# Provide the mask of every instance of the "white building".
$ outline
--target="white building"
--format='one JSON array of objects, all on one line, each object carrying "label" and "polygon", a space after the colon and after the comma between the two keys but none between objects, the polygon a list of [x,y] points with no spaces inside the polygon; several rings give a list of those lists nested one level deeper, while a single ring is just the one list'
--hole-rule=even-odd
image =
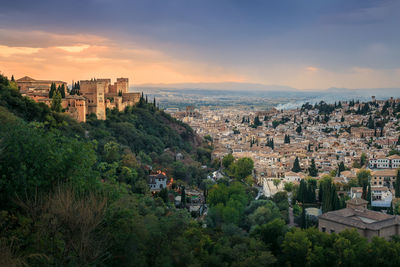
[{"label": "white building", "polygon": [[163,173],[158,173],[160,174],[153,175],[149,175],[148,180],[148,184],[150,188],[151,191],[157,191],[167,187],[167,183],[168,177]]},{"label": "white building", "polygon": [[369,160],[369,168],[374,169],[396,169],[400,167],[400,156],[398,155],[393,155],[386,158],[378,157],[380,158],[373,158]]}]

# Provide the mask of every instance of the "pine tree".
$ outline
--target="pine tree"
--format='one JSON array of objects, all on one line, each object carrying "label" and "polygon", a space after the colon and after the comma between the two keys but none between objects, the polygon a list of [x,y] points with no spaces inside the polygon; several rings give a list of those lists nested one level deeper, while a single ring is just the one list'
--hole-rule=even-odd
[{"label": "pine tree", "polygon": [[371,115],[370,115],[367,123],[367,127],[370,129],[374,129],[375,127],[375,125],[374,120],[373,120]]},{"label": "pine tree", "polygon": [[363,166],[366,164],[366,154],[364,153],[362,153],[360,159],[360,165]]},{"label": "pine tree", "polygon": [[395,196],[396,198],[400,198],[400,170],[397,170],[397,174],[395,184],[394,183],[395,191]]},{"label": "pine tree", "polygon": [[297,129],[296,127],[296,132],[300,135],[302,131],[302,129],[301,125],[298,125]]},{"label": "pine tree", "polygon": [[51,98],[52,100],[53,96],[57,90],[56,88],[56,84],[54,83],[52,83],[50,89],[49,94],[49,98]]},{"label": "pine tree", "polygon": [[318,171],[315,164],[315,160],[313,158],[311,161],[311,164],[309,168],[309,175],[312,177],[317,177],[318,175]]},{"label": "pine tree", "polygon": [[296,157],[293,165],[292,171],[296,173],[301,172],[301,168],[300,166],[298,157]]},{"label": "pine tree", "polygon": [[62,98],[65,98],[65,87],[63,83],[60,87],[59,85],[58,91],[60,92]]},{"label": "pine tree", "polygon": [[302,229],[306,229],[307,227],[307,222],[305,209],[304,205],[302,205],[302,209],[301,220],[301,227]]},{"label": "pine tree", "polygon": [[303,178],[300,182],[299,188],[298,191],[297,200],[302,203],[304,203],[306,202],[307,194],[307,184],[305,180]]},{"label": "pine tree", "polygon": [[317,181],[315,179],[311,178],[309,179],[307,179],[307,193],[306,202],[309,203],[314,203],[316,200],[315,191],[316,193],[317,185]]},{"label": "pine tree", "polygon": [[184,208],[186,207],[186,199],[185,188],[183,185],[181,188],[181,207]]},{"label": "pine tree", "polygon": [[371,185],[369,182],[368,187],[366,199],[368,202],[368,206],[371,207]]},{"label": "pine tree", "polygon": [[392,201],[391,204],[387,212],[388,214],[393,215],[394,215],[394,211]]},{"label": "pine tree", "polygon": [[261,126],[262,124],[263,123],[259,120],[259,116],[256,116],[254,120],[254,125],[257,126]]},{"label": "pine tree", "polygon": [[340,176],[341,172],[343,172],[345,170],[345,166],[343,161],[341,161],[338,167],[338,176]]},{"label": "pine tree", "polygon": [[56,112],[60,112],[62,111],[62,107],[61,105],[62,99],[61,95],[59,91],[57,91],[53,96],[51,106],[51,110],[55,111]]},{"label": "pine tree", "polygon": [[138,106],[141,107],[143,107],[145,103],[144,96],[143,91],[139,100]]},{"label": "pine tree", "polygon": [[15,82],[14,76],[12,74],[11,81],[14,82]]}]

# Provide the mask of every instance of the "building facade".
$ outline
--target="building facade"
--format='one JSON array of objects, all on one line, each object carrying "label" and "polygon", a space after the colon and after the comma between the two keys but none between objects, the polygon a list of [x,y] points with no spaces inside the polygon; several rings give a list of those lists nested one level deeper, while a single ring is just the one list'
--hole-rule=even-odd
[{"label": "building facade", "polygon": [[129,93],[129,82],[128,78],[118,78],[114,84],[111,84],[111,79],[102,79],[80,80],[80,86],[79,95],[69,95],[67,83],[62,81],[46,80],[36,80],[27,76],[26,76],[16,81],[21,94],[30,98],[37,102],[42,102],[49,106],[51,106],[52,99],[49,98],[49,94],[51,86],[54,82],[56,88],[62,85],[65,89],[65,96],[62,100],[61,104],[64,111],[77,120],[85,123],[87,114],[95,114],[98,120],[106,120],[106,109],[117,109],[122,112],[127,106],[135,105],[140,100],[141,94],[134,92]]},{"label": "building facade", "polygon": [[355,229],[359,232],[361,236],[368,238],[370,240],[375,236],[382,237],[389,240],[392,236],[400,234],[400,223],[399,216],[396,216],[370,210],[367,209],[368,202],[362,199],[355,198],[347,201],[347,208],[325,213],[319,216],[319,229],[321,232],[338,233],[346,229]]}]

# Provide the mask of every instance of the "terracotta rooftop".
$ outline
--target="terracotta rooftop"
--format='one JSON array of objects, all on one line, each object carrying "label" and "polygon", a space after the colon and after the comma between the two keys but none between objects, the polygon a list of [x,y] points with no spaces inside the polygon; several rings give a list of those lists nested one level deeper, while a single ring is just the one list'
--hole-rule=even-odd
[{"label": "terracotta rooftop", "polygon": [[376,230],[392,225],[399,224],[400,222],[398,216],[390,215],[379,212],[368,210],[367,209],[361,210],[357,210],[350,208],[346,208],[340,210],[328,212],[319,216],[319,218],[343,224],[348,226],[355,227],[361,229],[367,229]]}]

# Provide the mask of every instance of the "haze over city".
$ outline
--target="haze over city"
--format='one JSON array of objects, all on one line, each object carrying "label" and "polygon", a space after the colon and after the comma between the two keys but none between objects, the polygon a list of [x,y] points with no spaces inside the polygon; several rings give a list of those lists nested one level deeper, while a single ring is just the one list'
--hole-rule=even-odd
[{"label": "haze over city", "polygon": [[261,84],[261,90],[268,90],[268,86],[284,86],[300,89],[326,89],[332,87],[359,89],[364,88],[400,88],[400,35],[396,34],[400,20],[400,2],[391,0],[377,1],[350,1],[346,0],[324,1],[315,0],[309,1],[181,1],[119,1],[98,0],[82,1],[31,1],[17,0],[4,2],[0,11],[0,70],[7,76],[13,75],[18,78],[27,75],[39,79],[51,78],[68,81],[98,77],[128,77],[131,84],[164,87],[183,83],[185,88],[200,87],[202,83],[215,83],[218,89],[232,89],[232,83]]}]

